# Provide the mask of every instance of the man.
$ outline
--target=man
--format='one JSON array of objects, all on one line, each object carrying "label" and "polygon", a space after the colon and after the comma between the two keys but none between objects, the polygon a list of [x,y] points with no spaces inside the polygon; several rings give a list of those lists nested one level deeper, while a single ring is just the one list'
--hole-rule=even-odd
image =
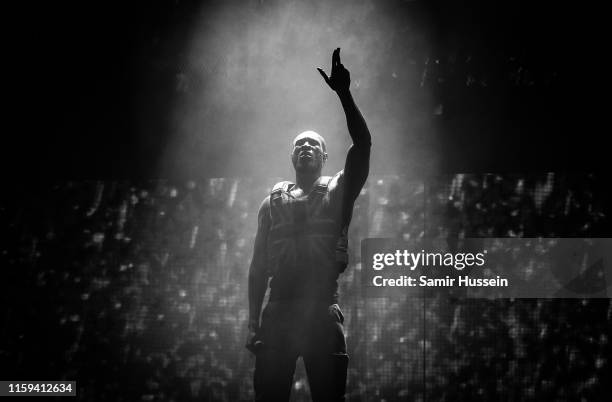
[{"label": "man", "polygon": [[[348,152],[344,170],[331,177],[320,176],[327,157],[325,139],[313,131],[302,132],[294,139],[291,158],[296,174],[295,183],[279,182],[261,205],[258,215],[258,229],[255,240],[254,253],[249,272],[249,333],[246,346],[257,356],[254,378],[255,397],[257,401],[288,401],[297,357],[302,356],[308,377],[313,401],[343,401],[346,387],[348,360],[343,329],[344,318],[338,306],[337,278],[347,264],[347,233],[354,203],[368,176],[371,138],[366,124],[349,91],[350,75],[340,61],[340,49],[336,48],[332,56],[332,69],[330,77],[322,70],[318,70],[329,87],[337,93],[347,118],[348,130],[353,143]],[[270,296],[260,320],[261,308],[270,277]]]}]

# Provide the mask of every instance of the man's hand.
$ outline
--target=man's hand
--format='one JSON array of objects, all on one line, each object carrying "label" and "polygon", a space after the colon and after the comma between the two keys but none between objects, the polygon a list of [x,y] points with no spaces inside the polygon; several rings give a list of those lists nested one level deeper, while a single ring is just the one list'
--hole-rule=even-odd
[{"label": "man's hand", "polygon": [[256,354],[263,344],[259,338],[258,335],[258,330],[255,326],[249,325],[249,330],[245,346],[248,350],[254,354]]},{"label": "man's hand", "polygon": [[340,47],[334,50],[332,57],[332,64],[331,75],[328,77],[326,73],[320,68],[316,68],[322,76],[325,81],[330,87],[333,90],[339,94],[349,91],[350,79],[350,74],[348,70],[344,68],[340,61]]}]

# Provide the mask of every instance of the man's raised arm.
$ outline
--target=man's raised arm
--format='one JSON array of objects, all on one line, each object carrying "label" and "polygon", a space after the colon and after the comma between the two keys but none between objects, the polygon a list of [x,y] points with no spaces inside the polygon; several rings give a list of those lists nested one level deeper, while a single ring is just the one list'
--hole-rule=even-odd
[{"label": "man's raised arm", "polygon": [[250,350],[254,352],[257,346],[257,334],[260,324],[259,320],[263,301],[267,288],[268,279],[267,240],[270,223],[269,207],[269,198],[266,198],[259,209],[258,216],[258,227],[256,235],[253,255],[249,271],[248,277],[249,327],[249,333],[247,338],[246,347]]},{"label": "man's raised arm", "polygon": [[366,123],[361,113],[355,103],[349,88],[350,84],[350,72],[340,63],[340,47],[333,51],[332,60],[332,68],[330,77],[321,69],[317,69],[327,84],[338,94],[346,116],[348,128],[353,144],[349,150],[344,171],[348,191],[353,200],[357,197],[361,189],[367,178],[369,170],[369,161],[371,142],[371,136]]}]

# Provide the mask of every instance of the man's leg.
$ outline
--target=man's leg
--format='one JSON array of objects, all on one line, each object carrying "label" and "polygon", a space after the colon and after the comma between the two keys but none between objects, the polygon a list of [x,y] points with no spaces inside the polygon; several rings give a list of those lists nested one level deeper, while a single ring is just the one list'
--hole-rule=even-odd
[{"label": "man's leg", "polygon": [[294,338],[299,333],[295,326],[295,316],[290,307],[276,302],[269,302],[262,314],[262,326],[260,330],[260,338],[262,345],[256,353],[254,380],[255,400],[267,402],[285,402],[289,400],[295,369],[296,362],[299,352]]},{"label": "man's leg", "polygon": [[255,367],[254,380],[255,400],[265,402],[285,402],[289,400],[292,383],[296,364],[297,354],[293,353],[289,354],[287,350],[281,350],[269,348],[265,348],[257,353]]},{"label": "man's leg", "polygon": [[305,366],[308,377],[313,402],[345,401],[345,397],[348,365],[348,355],[346,351],[346,345],[342,323],[343,317],[338,306],[334,305],[329,307],[328,311],[312,322],[312,337],[307,349],[303,356]]}]

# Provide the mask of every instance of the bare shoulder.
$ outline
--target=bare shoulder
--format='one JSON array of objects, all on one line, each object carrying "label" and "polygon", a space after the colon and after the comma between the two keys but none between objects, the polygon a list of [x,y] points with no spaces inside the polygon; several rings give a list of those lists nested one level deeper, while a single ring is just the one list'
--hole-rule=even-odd
[{"label": "bare shoulder", "polygon": [[270,197],[268,194],[263,200],[260,205],[258,214],[261,216],[262,214],[266,214],[269,212],[270,208]]},{"label": "bare shoulder", "polygon": [[335,190],[342,187],[344,180],[344,170],[341,170],[333,176],[331,178],[329,182],[328,187],[329,191]]}]

